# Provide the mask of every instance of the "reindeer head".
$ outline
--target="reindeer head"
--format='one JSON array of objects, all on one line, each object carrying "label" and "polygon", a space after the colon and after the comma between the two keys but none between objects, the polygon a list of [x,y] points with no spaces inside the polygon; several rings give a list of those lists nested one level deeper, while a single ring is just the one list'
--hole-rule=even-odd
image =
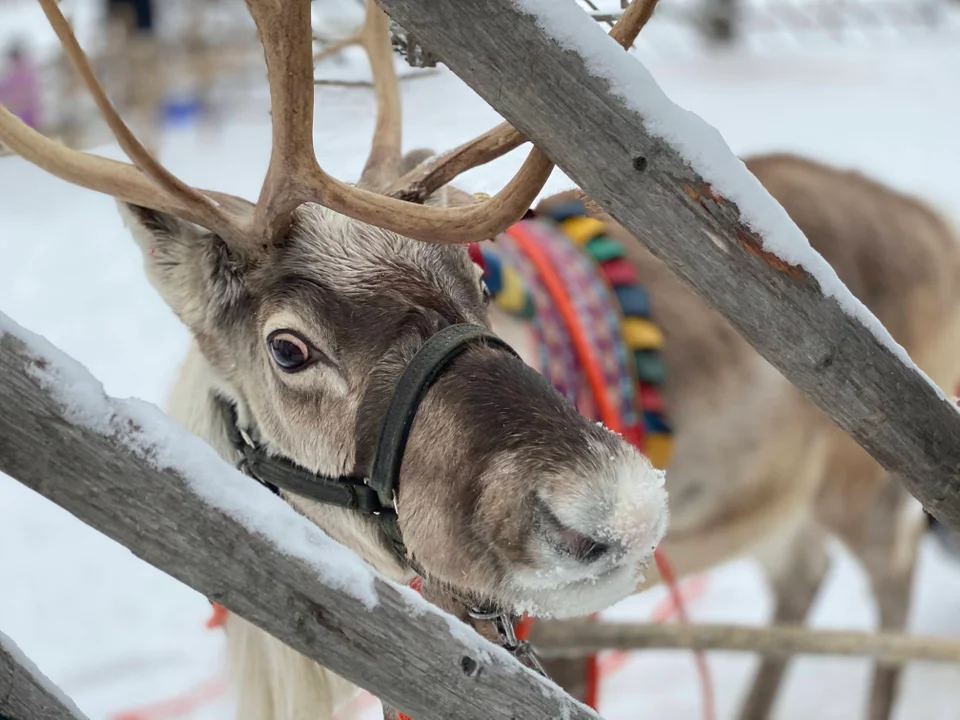
[{"label": "reindeer head", "polygon": [[[313,149],[313,74],[309,0],[247,0],[264,46],[271,89],[274,143],[269,170],[258,203],[190,188],[164,170],[129,132],[101,90],[54,0],[40,1],[133,165],[119,164],[66,149],[37,135],[0,109],[0,139],[26,158],[71,182],[114,195],[141,249],[150,281],[191,331],[223,394],[238,405],[242,418],[268,450],[314,472],[333,476],[366,472],[382,418],[402,372],[423,343],[441,328],[458,323],[487,326],[486,299],[480,273],[460,243],[491,237],[527,210],[551,170],[550,162],[535,149],[516,178],[492,200],[455,209],[410,203],[377,193],[395,185],[401,168],[398,98],[385,16],[372,1],[361,37],[371,59],[379,103],[377,134],[358,189],[338,182],[319,169]],[[397,498],[399,522],[410,558],[429,576],[464,592],[508,608],[558,616],[599,610],[631,592],[666,528],[663,476],[620,437],[580,416],[540,375],[502,348],[478,342],[452,361],[422,399],[404,451]],[[366,537],[359,550],[370,560],[382,560],[387,545],[374,518],[350,517]],[[323,526],[350,511],[321,507],[297,496],[287,498]],[[339,540],[358,545],[341,531]]]}]

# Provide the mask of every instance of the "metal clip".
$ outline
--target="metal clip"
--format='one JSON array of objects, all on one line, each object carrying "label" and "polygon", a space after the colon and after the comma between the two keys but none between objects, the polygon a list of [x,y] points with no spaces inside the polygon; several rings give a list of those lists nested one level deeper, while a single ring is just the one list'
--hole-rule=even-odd
[{"label": "metal clip", "polygon": [[507,614],[498,610],[478,608],[472,608],[467,610],[470,617],[477,620],[494,622],[497,631],[500,636],[502,647],[519,661],[545,677],[546,673],[529,643],[518,639],[515,632],[513,619]]},{"label": "metal clip", "polygon": [[255,448],[255,444],[253,440],[250,436],[245,429],[237,427],[237,430],[243,440],[247,446],[251,448]]},{"label": "metal clip", "polygon": [[473,619],[485,621],[492,621],[496,620],[504,614],[498,609],[488,608],[486,609],[477,607],[473,607],[468,609],[468,615]]}]

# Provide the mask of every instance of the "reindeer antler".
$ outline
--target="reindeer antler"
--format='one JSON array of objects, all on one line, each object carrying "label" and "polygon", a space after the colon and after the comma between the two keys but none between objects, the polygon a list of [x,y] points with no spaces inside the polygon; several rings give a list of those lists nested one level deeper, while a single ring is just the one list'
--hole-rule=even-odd
[{"label": "reindeer antler", "polygon": [[[274,129],[274,143],[270,166],[258,204],[254,234],[273,238],[283,231],[293,210],[302,202],[316,201],[338,212],[417,239],[433,242],[465,242],[492,237],[524,214],[548,178],[552,165],[541,151],[534,149],[514,179],[492,199],[478,205],[452,209],[429,208],[399,201],[344,184],[324,172],[316,160],[312,142],[313,114],[313,60],[309,16],[309,0],[246,0],[259,31],[266,55]],[[368,0],[363,42],[374,72],[379,104],[376,135],[363,179],[383,179],[391,169],[396,174],[400,163],[400,110],[389,40],[387,17],[373,0]]]},{"label": "reindeer antler", "polygon": [[[477,205],[452,209],[427,207],[380,195],[341,182],[324,172],[316,160],[313,142],[313,51],[310,21],[310,0],[246,0],[263,44],[270,87],[273,128],[273,143],[268,171],[256,206],[238,197],[194,189],[173,176],[138,142],[105,95],[73,33],[54,0],[39,1],[112,131],[133,164],[121,163],[63,147],[31,129],[6,110],[0,107],[0,140],[24,158],[68,182],[111,195],[122,200],[172,214],[212,230],[225,239],[247,243],[271,243],[285,232],[297,207],[305,202],[318,202],[338,212],[413,238],[430,242],[462,243],[490,238],[524,215],[547,179],[553,166],[542,152],[534,148],[513,180],[494,197]],[[374,72],[379,108],[373,149],[364,170],[362,182],[379,184],[393,180],[400,166],[400,113],[386,15],[370,0],[364,29],[364,43]]]},{"label": "reindeer antler", "polygon": [[[461,174],[473,168],[490,162],[508,153],[528,141],[523,135],[506,121],[477,137],[413,169],[397,181],[388,192],[390,196],[413,202],[422,202],[440,188],[448,184]],[[633,0],[608,34],[627,50],[632,46],[640,32],[653,15],[658,0]]]},{"label": "reindeer antler", "polygon": [[239,198],[218,193],[202,193],[184,184],[163,168],[140,143],[119,116],[96,79],[87,59],[55,0],[39,0],[42,8],[120,145],[135,165],[121,163],[70,149],[46,138],[26,125],[4,108],[0,106],[0,140],[13,151],[39,167],[72,183],[178,216],[206,227],[229,238],[234,237],[233,228],[238,214],[249,204]]}]

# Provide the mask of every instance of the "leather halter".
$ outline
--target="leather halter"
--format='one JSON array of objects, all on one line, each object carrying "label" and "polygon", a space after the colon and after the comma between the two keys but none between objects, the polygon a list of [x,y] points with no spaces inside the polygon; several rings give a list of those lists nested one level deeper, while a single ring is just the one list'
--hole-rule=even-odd
[{"label": "leather halter", "polygon": [[288,458],[271,455],[246,432],[239,427],[236,406],[223,398],[218,398],[229,438],[239,455],[237,468],[279,495],[282,490],[320,502],[379,517],[382,529],[402,561],[411,563],[401,535],[396,508],[400,469],[407,441],[420,404],[426,393],[452,361],[472,345],[481,344],[497,347],[517,356],[516,352],[495,334],[481,326],[463,323],[446,326],[424,342],[404,370],[395,388],[382,421],[367,478],[351,475],[334,476],[312,472],[297,465]]},{"label": "leather halter", "polygon": [[[452,361],[472,345],[479,344],[500,348],[519,358],[516,351],[496,335],[483,327],[470,324],[455,324],[443,328],[425,341],[401,374],[382,420],[367,478],[351,475],[334,476],[310,472],[284,457],[271,455],[240,427],[235,404],[221,397],[217,397],[229,438],[238,453],[237,468],[278,495],[282,490],[323,503],[379,517],[381,528],[401,561],[413,568],[419,575],[423,574],[405,548],[399,526],[396,503],[401,465],[406,444],[420,404],[426,393]],[[517,639],[513,630],[514,618],[499,609],[486,607],[458,598],[471,620],[491,622],[501,641],[501,645],[523,663],[543,674],[543,670],[528,644]]]}]

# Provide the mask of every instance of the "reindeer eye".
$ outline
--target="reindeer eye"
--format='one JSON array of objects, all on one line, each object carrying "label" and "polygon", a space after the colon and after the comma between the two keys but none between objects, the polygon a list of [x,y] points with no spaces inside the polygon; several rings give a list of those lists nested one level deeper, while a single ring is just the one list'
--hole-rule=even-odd
[{"label": "reindeer eye", "polygon": [[312,361],[310,345],[297,335],[289,331],[274,331],[267,340],[270,351],[274,360],[281,369],[286,372],[296,372],[307,366]]},{"label": "reindeer eye", "polygon": [[492,296],[488,287],[485,281],[482,278],[480,281],[481,290],[483,301],[485,305],[489,305]]}]

